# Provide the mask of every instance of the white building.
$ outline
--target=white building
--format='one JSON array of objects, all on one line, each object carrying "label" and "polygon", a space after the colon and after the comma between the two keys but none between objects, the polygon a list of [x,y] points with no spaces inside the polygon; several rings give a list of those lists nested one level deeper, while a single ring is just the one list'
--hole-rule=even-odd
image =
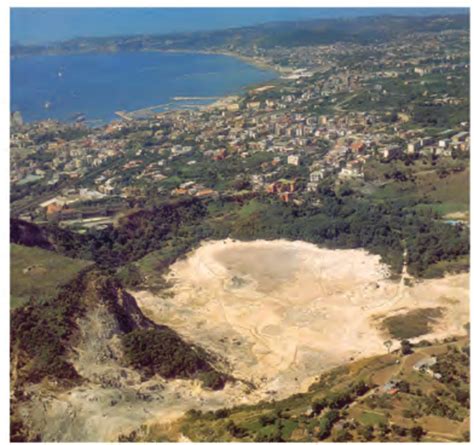
[{"label": "white building", "polygon": [[287,163],[290,165],[299,166],[300,162],[300,157],[297,155],[289,155],[287,159]]}]

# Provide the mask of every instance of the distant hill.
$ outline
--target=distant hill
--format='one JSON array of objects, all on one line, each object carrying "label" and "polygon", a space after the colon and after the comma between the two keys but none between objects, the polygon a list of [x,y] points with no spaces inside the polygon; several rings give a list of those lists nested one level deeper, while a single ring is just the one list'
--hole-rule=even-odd
[{"label": "distant hill", "polygon": [[438,32],[450,29],[469,29],[469,14],[459,14],[458,15],[421,17],[407,16],[379,16],[339,19],[323,19],[289,22],[276,22],[253,26],[214,31],[204,31],[163,35],[121,36],[78,38],[47,45],[12,45],[11,56],[17,56],[47,54],[66,54],[92,52],[139,51],[150,50],[192,50],[196,51],[211,50],[218,51],[228,50],[233,51],[252,50],[256,48],[291,47],[328,44],[339,42],[349,42],[361,44],[377,43],[387,41],[393,38],[411,33]]}]

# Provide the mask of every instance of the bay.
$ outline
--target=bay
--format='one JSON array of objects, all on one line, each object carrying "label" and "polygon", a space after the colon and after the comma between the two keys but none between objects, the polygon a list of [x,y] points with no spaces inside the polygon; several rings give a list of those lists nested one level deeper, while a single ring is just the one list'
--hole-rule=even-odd
[{"label": "bay", "polygon": [[[123,52],[106,54],[85,54],[23,57],[12,59],[10,75],[11,85],[11,111],[20,111],[26,122],[51,118],[63,121],[73,120],[80,114],[84,114],[87,122],[98,125],[117,118],[115,111],[130,111],[155,106],[157,112],[193,103],[205,104],[213,102],[215,97],[241,93],[246,86],[271,80],[277,78],[277,72],[261,69],[236,58],[217,54],[156,52]],[[207,99],[175,101],[175,97],[198,97]]]}]

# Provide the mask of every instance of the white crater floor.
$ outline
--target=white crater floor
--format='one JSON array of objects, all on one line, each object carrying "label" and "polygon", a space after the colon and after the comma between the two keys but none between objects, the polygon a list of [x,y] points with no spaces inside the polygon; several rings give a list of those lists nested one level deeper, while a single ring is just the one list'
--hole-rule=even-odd
[{"label": "white crater floor", "polygon": [[226,359],[234,376],[252,382],[263,392],[285,396],[300,390],[305,390],[319,372],[348,360],[384,352],[385,333],[376,327],[376,318],[409,308],[446,306],[446,297],[455,298],[459,303],[450,305],[441,325],[453,332],[462,330],[462,319],[468,320],[467,274],[438,280],[431,280],[408,287],[403,284],[404,273],[399,283],[388,279],[389,272],[378,256],[370,254],[363,250],[337,250],[323,249],[305,242],[284,240],[241,242],[228,239],[204,243],[186,257],[173,265],[167,277],[172,284],[173,298],[164,299],[147,291],[133,292],[144,313],[156,322],[168,325],[188,340],[198,344]]}]

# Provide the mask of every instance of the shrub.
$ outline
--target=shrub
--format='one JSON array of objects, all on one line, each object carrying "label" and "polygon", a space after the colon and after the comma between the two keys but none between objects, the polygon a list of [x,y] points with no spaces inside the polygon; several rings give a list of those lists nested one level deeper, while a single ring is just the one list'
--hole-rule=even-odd
[{"label": "shrub", "polygon": [[403,380],[399,382],[398,381],[397,385],[396,385],[400,392],[409,393],[410,393],[410,387],[409,383]]},{"label": "shrub", "polygon": [[401,351],[403,355],[407,355],[412,353],[412,347],[411,343],[407,340],[402,340],[401,345]]},{"label": "shrub", "polygon": [[234,437],[238,438],[242,438],[246,436],[248,432],[247,431],[246,429],[238,426],[231,420],[227,423],[226,427],[227,431]]},{"label": "shrub", "polygon": [[321,418],[319,426],[318,439],[323,440],[329,436],[333,425],[339,418],[339,412],[333,409],[328,412]]},{"label": "shrub", "polygon": [[367,425],[362,428],[361,433],[362,437],[367,441],[369,441],[373,439],[374,437],[374,429],[372,425]]},{"label": "shrub", "polygon": [[420,441],[421,438],[425,433],[422,427],[418,426],[417,426],[410,428],[410,435],[413,440],[417,442]]},{"label": "shrub", "polygon": [[204,372],[200,374],[200,378],[203,384],[203,387],[213,390],[218,390],[223,389],[227,380],[227,376],[218,372],[214,370],[208,372]]},{"label": "shrub", "polygon": [[226,377],[215,371],[208,362],[208,356],[201,348],[188,344],[176,333],[165,326],[157,326],[146,329],[135,329],[122,337],[125,357],[132,366],[144,372],[146,377],[150,377],[156,374],[166,378],[193,378],[200,377],[207,388],[214,389],[220,389],[225,383]]},{"label": "shrub", "polygon": [[311,406],[313,411],[313,412],[315,415],[319,415],[323,409],[327,406],[327,403],[325,399],[318,399],[314,401],[313,402]]},{"label": "shrub", "polygon": [[259,422],[263,427],[274,424],[277,419],[277,417],[273,415],[263,415],[259,417]]},{"label": "shrub", "polygon": [[221,419],[226,418],[229,416],[230,412],[230,410],[226,408],[222,408],[224,409],[219,409],[214,412],[214,417],[217,419]]}]

